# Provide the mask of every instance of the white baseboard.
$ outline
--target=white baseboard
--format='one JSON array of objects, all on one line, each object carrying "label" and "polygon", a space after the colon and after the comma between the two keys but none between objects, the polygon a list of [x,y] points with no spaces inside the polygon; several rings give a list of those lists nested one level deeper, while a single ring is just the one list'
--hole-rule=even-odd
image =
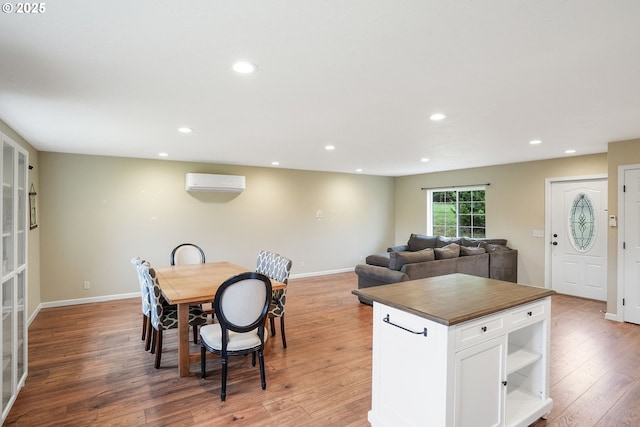
[{"label": "white baseboard", "polygon": [[604,318],[607,320],[609,320],[621,322],[623,321],[618,314],[606,313],[605,314]]},{"label": "white baseboard", "polygon": [[[28,321],[28,326],[37,316],[42,308],[61,307],[66,306],[109,301],[132,298],[140,298],[140,292],[135,292],[133,293],[108,295],[102,296],[83,298],[64,300],[45,302],[40,303],[29,318]],[[339,269],[320,272],[304,273],[289,276],[292,279],[335,274],[354,271],[354,267],[349,268]]]}]

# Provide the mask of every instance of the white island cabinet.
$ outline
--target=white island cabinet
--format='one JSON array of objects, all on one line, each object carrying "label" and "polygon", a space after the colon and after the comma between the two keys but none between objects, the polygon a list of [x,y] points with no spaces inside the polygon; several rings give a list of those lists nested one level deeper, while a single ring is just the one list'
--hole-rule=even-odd
[{"label": "white island cabinet", "polygon": [[374,300],[373,329],[372,407],[368,417],[372,427],[398,426],[444,426],[449,427],[528,426],[551,410],[552,402],[549,393],[550,294],[551,290],[459,274],[455,274],[353,291]]}]

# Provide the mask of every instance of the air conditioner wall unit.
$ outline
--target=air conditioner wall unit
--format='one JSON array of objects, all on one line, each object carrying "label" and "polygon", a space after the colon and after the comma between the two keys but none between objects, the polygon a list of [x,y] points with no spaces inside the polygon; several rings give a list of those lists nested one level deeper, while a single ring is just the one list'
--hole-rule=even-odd
[{"label": "air conditioner wall unit", "polygon": [[186,191],[215,192],[242,192],[245,188],[245,176],[211,174],[194,173],[186,173]]}]

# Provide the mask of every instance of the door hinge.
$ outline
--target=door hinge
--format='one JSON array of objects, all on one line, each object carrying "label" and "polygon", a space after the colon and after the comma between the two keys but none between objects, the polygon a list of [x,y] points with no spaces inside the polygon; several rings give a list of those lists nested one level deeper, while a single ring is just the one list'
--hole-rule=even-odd
[{"label": "door hinge", "polygon": [[623,250],[626,249],[626,242],[622,242],[622,248]]},{"label": "door hinge", "polygon": [[624,307],[625,303],[625,298],[623,298],[622,300],[622,304]]},{"label": "door hinge", "polygon": [[623,192],[626,192],[626,185],[623,185]]}]

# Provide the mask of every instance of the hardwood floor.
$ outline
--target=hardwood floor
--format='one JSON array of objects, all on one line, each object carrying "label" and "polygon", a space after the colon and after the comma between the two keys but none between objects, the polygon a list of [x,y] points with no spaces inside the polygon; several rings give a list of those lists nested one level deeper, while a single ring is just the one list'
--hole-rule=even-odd
[{"label": "hardwood floor", "polygon": [[[226,402],[220,402],[220,361],[208,361],[208,377],[203,380],[197,375],[179,379],[177,369],[177,338],[175,330],[166,332],[161,370],[153,369],[153,355],[143,350],[139,298],[42,310],[29,328],[29,376],[4,424],[22,426],[101,426],[105,425],[148,426],[234,425],[241,426],[368,426],[367,415],[371,402],[371,308],[359,303],[350,291],[357,286],[354,272],[318,277],[291,280],[289,285],[286,324],[288,349],[283,349],[279,335],[268,341],[269,352],[265,357],[267,373],[267,391],[261,390],[258,367],[251,367],[251,358],[237,357],[230,362]],[[552,298],[551,394],[555,407],[546,420],[540,420],[535,426],[640,426],[640,326],[603,320],[604,303],[558,295]]]}]

